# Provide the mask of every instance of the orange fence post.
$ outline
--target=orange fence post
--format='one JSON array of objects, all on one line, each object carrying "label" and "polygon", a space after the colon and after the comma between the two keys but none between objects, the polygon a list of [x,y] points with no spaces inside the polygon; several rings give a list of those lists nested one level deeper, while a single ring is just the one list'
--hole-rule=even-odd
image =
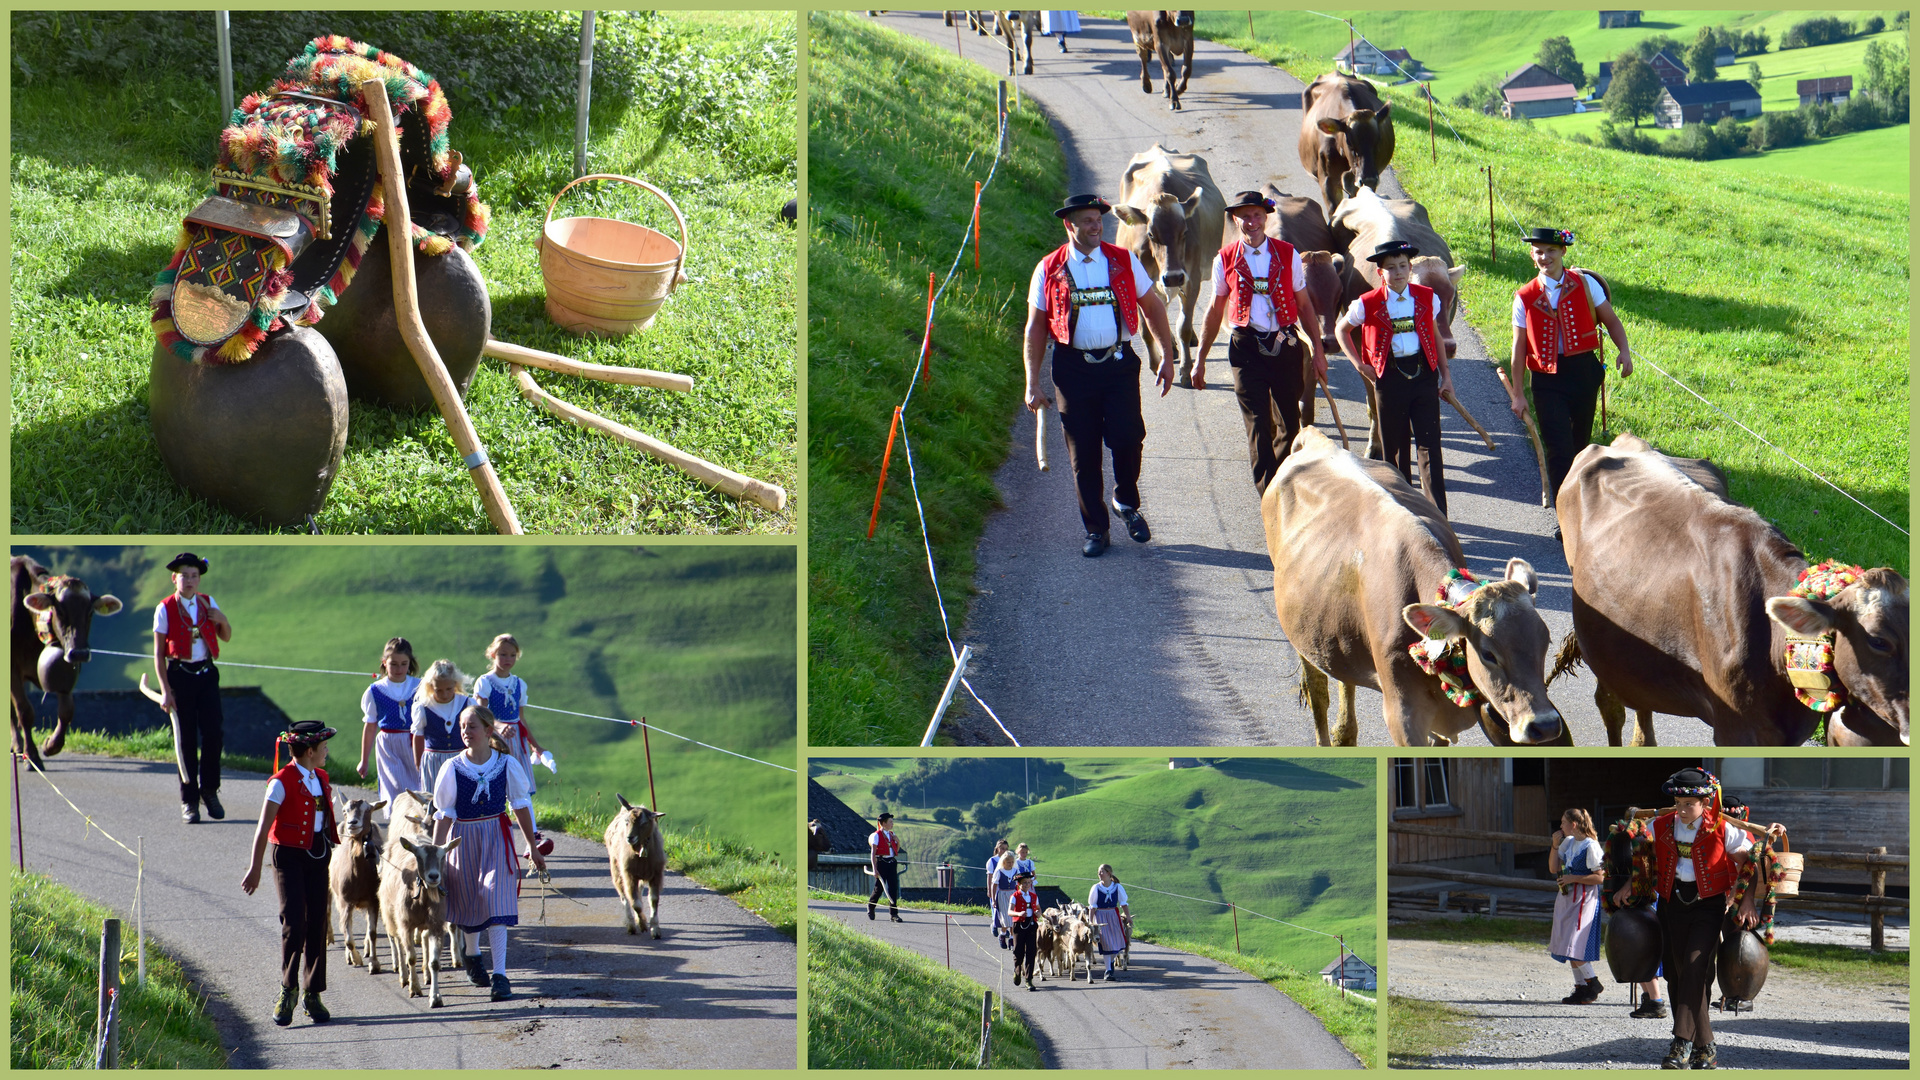
[{"label": "orange fence post", "polygon": [[973,210],[974,258],[974,267],[977,271],[980,265],[979,246],[980,233],[979,228],[981,194],[983,185],[981,181],[975,181],[975,198]]},{"label": "orange fence post", "polygon": [[896,406],[893,417],[883,459],[882,471],[880,475],[867,537],[871,539],[877,526],[877,519],[890,462],[891,452],[898,429],[901,417],[900,407]]}]

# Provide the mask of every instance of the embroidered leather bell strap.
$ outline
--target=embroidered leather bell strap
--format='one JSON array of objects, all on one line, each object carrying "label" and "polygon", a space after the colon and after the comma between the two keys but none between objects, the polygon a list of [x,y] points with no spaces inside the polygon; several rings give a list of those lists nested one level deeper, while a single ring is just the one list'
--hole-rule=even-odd
[{"label": "embroidered leather bell strap", "polygon": [[[1823,714],[1834,711],[1847,704],[1847,692],[1837,679],[1833,659],[1834,633],[1830,632],[1811,638],[1788,633],[1785,654],[1785,666],[1797,698],[1810,709]],[[1830,601],[1860,580],[1864,572],[1861,567],[1826,561],[1802,571],[1790,595],[1823,602]]]},{"label": "embroidered leather bell strap", "polygon": [[[1410,654],[1423,671],[1439,679],[1443,693],[1457,706],[1466,707],[1485,703],[1485,698],[1471,683],[1465,656],[1465,642],[1461,640],[1449,641],[1443,638],[1425,638],[1408,646]],[[1436,590],[1435,602],[1458,612],[1486,582],[1464,569],[1456,568],[1448,573]]]},{"label": "embroidered leather bell strap", "polygon": [[[51,623],[55,612],[51,607],[46,610],[33,612],[36,633],[43,646],[56,644]],[[58,594],[61,589],[80,585],[79,579],[70,576],[62,575],[48,578],[39,585],[35,591],[57,598]]]},{"label": "embroidered leather bell strap", "polygon": [[[1602,906],[1609,912],[1625,907],[1646,907],[1654,902],[1654,872],[1652,838],[1645,820],[1612,823],[1605,849],[1605,879],[1602,886]],[[1615,898],[1623,884],[1629,888],[1629,899],[1625,905],[1617,904]]]},{"label": "embroidered leather bell strap", "polygon": [[1115,301],[1114,291],[1108,286],[1072,290],[1070,294],[1071,301],[1074,307],[1103,306],[1113,305]]}]

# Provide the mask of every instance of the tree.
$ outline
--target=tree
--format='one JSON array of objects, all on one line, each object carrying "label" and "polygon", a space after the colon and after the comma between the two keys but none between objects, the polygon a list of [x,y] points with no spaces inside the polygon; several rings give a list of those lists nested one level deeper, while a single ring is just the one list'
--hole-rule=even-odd
[{"label": "tree", "polygon": [[1747,81],[1758,91],[1762,86],[1763,75],[1760,66],[1755,62],[1749,62],[1747,66]]},{"label": "tree", "polygon": [[1614,62],[1611,82],[1603,100],[1608,116],[1637,128],[1640,118],[1651,115],[1660,95],[1662,84],[1653,69],[1635,53],[1627,52]]},{"label": "tree", "polygon": [[1867,19],[1862,29],[1863,34],[1872,35],[1882,33],[1886,26],[1886,21],[1881,15],[1874,15]]},{"label": "tree", "polygon": [[941,807],[933,810],[932,817],[936,823],[956,828],[960,827],[962,820],[962,813],[957,807]]},{"label": "tree", "polygon": [[1866,74],[1865,95],[1883,106],[1882,113],[1890,124],[1904,122],[1909,114],[1910,88],[1909,84],[1910,56],[1907,49],[1891,41],[1877,40],[1869,43],[1863,57]]},{"label": "tree", "polygon": [[1657,34],[1642,39],[1635,44],[1634,51],[1637,56],[1644,61],[1651,62],[1654,56],[1663,51],[1676,58],[1681,57],[1686,47],[1677,39],[1665,34]]},{"label": "tree", "polygon": [[1577,89],[1584,87],[1586,80],[1583,65],[1577,58],[1569,38],[1564,35],[1543,40],[1535,58],[1538,65],[1557,74],[1571,83]]},{"label": "tree", "polygon": [[1717,66],[1716,62],[1717,46],[1712,30],[1707,27],[1702,27],[1694,43],[1687,49],[1685,59],[1689,73],[1689,81],[1694,83],[1714,81],[1717,77]]}]

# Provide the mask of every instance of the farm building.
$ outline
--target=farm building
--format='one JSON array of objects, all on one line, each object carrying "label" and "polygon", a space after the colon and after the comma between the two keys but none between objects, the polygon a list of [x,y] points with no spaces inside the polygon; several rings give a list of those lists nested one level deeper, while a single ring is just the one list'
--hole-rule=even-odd
[{"label": "farm building", "polygon": [[1418,78],[1424,69],[1420,63],[1411,57],[1409,50],[1403,49],[1382,50],[1364,40],[1359,40],[1342,49],[1335,57],[1335,67],[1344,67],[1354,74]]},{"label": "farm building", "polygon": [[1611,82],[1613,61],[1601,61],[1598,66],[1593,83],[1593,95],[1595,99],[1603,98]]},{"label": "farm building", "polygon": [[1715,68],[1730,66],[1736,61],[1736,54],[1730,46],[1720,46],[1715,52]]},{"label": "farm building", "polygon": [[1664,87],[1687,86],[1689,77],[1686,65],[1663,50],[1655,55],[1648,63],[1660,80]]},{"label": "farm building", "polygon": [[1642,12],[1638,10],[1602,10],[1598,12],[1599,18],[1598,28],[1602,29],[1635,27],[1640,25]]},{"label": "farm building", "polygon": [[1356,955],[1348,954],[1331,962],[1320,971],[1323,982],[1343,989],[1358,990],[1377,990],[1377,971]]},{"label": "farm building", "polygon": [[824,787],[810,778],[808,782],[808,817],[810,824],[808,886],[837,892],[865,894],[871,886],[863,870],[869,859],[867,839],[874,827]]},{"label": "farm building", "polygon": [[1761,113],[1761,95],[1751,84],[1743,80],[1664,87],[1655,109],[1655,125],[1664,128],[1677,128],[1690,123],[1713,123],[1727,115],[1744,119],[1756,117]]},{"label": "farm building", "polygon": [[1798,80],[1796,86],[1800,107],[1815,104],[1836,104],[1844,102],[1850,98],[1853,86],[1853,80],[1851,75],[1845,76]]},{"label": "farm building", "polygon": [[[227,753],[270,759],[274,757],[276,739],[291,724],[291,718],[257,686],[221,687],[221,707],[224,720],[224,748]],[[75,712],[72,730],[105,733],[116,737],[170,728],[169,716],[139,690],[90,690],[74,692]],[[51,694],[42,696],[35,702],[36,730],[42,737],[53,728],[57,716],[58,698]]]},{"label": "farm building", "polygon": [[1504,98],[1503,115],[1510,119],[1517,116],[1536,117],[1564,115],[1574,111],[1576,92],[1572,83],[1548,69],[1529,62],[1502,82],[1499,88]]}]

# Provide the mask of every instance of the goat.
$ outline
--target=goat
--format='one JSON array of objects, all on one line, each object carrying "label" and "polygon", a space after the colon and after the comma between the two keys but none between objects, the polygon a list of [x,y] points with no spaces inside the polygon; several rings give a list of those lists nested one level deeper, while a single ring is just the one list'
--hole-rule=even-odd
[{"label": "goat", "polygon": [[390,841],[383,856],[388,866],[379,883],[380,909],[393,949],[401,984],[407,987],[410,997],[422,997],[421,976],[424,969],[431,1008],[443,1006],[436,968],[439,948],[438,931],[446,923],[445,857],[461,843],[457,836],[444,845],[416,842],[406,836],[396,836]]},{"label": "goat", "polygon": [[624,905],[625,922],[630,935],[650,930],[648,914],[642,906],[646,893],[651,897],[651,936],[656,939],[661,937],[658,911],[667,861],[663,837],[657,823],[665,817],[643,806],[636,808],[616,792],[616,798],[623,809],[610,822],[604,833],[604,841],[608,852],[611,876]]},{"label": "goat", "polygon": [[[370,974],[380,974],[374,934],[379,920],[379,834],[371,814],[386,805],[385,801],[369,805],[364,799],[344,800],[336,795],[341,804],[340,817],[342,842],[340,852],[332,858],[329,868],[329,892],[331,907],[338,914],[340,936],[344,937],[348,966],[359,966],[364,962],[354,943],[353,926],[355,911],[365,909],[367,918],[365,955]],[[334,922],[329,919],[329,938],[333,936]]]},{"label": "goat", "polygon": [[[390,814],[388,846],[392,845],[395,837],[403,835],[417,843],[431,842],[433,811],[431,793],[424,791],[402,791],[395,796]],[[465,932],[448,924],[446,928],[448,943],[445,955],[449,969],[456,969],[463,966],[468,950],[464,948]]]}]

